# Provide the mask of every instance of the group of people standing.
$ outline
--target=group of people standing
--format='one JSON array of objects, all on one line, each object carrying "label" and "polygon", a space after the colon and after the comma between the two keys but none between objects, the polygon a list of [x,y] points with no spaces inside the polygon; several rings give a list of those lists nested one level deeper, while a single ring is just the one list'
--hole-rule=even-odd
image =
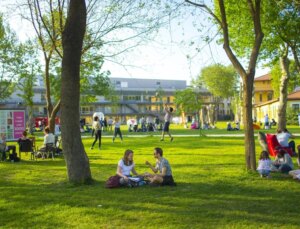
[{"label": "group of people standing", "polygon": [[[172,117],[173,108],[172,107],[168,107],[166,103],[164,106],[165,115],[164,118],[164,125],[160,141],[164,141],[165,135],[167,134],[170,138],[171,143],[174,139],[171,134],[170,131],[170,124]],[[95,138],[92,144],[91,149],[94,149],[94,147],[98,140],[98,148],[101,149],[101,142],[103,125],[101,121],[102,120],[99,120],[98,116],[93,117],[92,132],[92,136],[96,135],[95,136]],[[114,125],[114,132],[112,140],[114,142],[117,136],[119,136],[121,140],[121,142],[123,142],[123,138],[121,130],[121,123],[119,119],[120,118],[115,118],[111,125]]]},{"label": "group of people standing", "polygon": [[[102,127],[103,128],[102,124],[99,119],[98,116],[95,116],[94,119],[92,126],[92,136],[95,135],[95,139],[92,144],[91,149],[93,149],[97,141],[98,141],[98,148],[101,149]],[[115,126],[114,130],[114,134],[112,140],[114,142],[116,137],[119,135],[122,143],[123,141],[122,133],[120,127],[121,127],[121,123],[119,119],[120,118],[115,118],[115,120],[110,124]]]}]

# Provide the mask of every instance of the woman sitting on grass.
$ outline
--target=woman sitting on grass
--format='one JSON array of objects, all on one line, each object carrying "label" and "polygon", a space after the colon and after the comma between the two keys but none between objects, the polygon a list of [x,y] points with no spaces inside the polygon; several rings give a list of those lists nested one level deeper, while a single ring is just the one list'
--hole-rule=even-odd
[{"label": "woman sitting on grass", "polygon": [[129,176],[130,178],[132,173],[137,176],[138,175],[134,168],[135,166],[133,159],[133,151],[129,149],[127,150],[126,150],[123,157],[118,163],[117,171],[117,175],[120,176],[120,180],[119,181],[122,186],[129,186],[130,184]]},{"label": "woman sitting on grass", "polygon": [[269,155],[267,151],[262,151],[260,156],[257,170],[261,176],[261,177],[265,177],[270,178],[270,176],[272,161],[270,159]]},{"label": "woman sitting on grass", "polygon": [[276,156],[275,161],[273,163],[272,167],[272,171],[277,171],[283,173],[287,173],[293,169],[293,164],[292,159],[288,153],[283,149],[280,149]]}]

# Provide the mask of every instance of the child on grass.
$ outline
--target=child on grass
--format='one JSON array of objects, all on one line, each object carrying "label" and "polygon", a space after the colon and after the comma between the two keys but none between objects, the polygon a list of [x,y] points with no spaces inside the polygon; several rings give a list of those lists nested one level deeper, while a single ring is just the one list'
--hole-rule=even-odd
[{"label": "child on grass", "polygon": [[259,159],[258,166],[257,170],[261,177],[265,177],[269,178],[270,176],[272,161],[270,159],[269,155],[267,151],[262,151]]}]

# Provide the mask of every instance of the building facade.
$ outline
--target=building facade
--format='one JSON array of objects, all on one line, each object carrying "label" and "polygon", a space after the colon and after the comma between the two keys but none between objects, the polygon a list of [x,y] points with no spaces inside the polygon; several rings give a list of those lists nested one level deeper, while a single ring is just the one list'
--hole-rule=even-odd
[{"label": "building facade", "polygon": [[[279,99],[274,97],[274,93],[271,84],[272,80],[270,72],[268,74],[255,78],[254,82],[253,103],[253,118],[260,122],[264,122],[264,116],[268,113],[269,118],[277,121],[278,115]],[[293,111],[297,113],[300,111],[299,106],[300,108],[300,91],[296,90],[288,95],[287,100],[287,109],[291,109]]]},{"label": "building facade", "polygon": [[[110,78],[111,83],[114,87],[116,100],[113,102],[109,99],[102,96],[97,96],[96,102],[85,105],[81,105],[80,110],[81,119],[85,119],[85,122],[89,124],[92,122],[92,116],[94,112],[101,112],[108,117],[119,117],[124,123],[129,119],[133,118],[138,119],[143,116],[159,116],[161,119],[164,114],[163,111],[163,104],[168,104],[176,109],[174,102],[174,95],[177,90],[183,90],[187,88],[186,81],[182,80],[147,79],[127,78]],[[36,118],[47,117],[46,101],[45,96],[45,89],[42,80],[39,80],[33,89],[34,91],[33,103],[34,101],[33,112],[33,116]],[[217,114],[221,119],[225,116],[231,114],[230,107],[230,100],[222,100],[214,98],[206,89],[200,89],[203,99],[203,105],[216,104],[218,108]],[[4,100],[0,101],[0,109],[25,109],[26,107],[25,102],[18,95],[20,91],[15,91],[10,97]]]},{"label": "building facade", "polygon": [[270,73],[263,75],[256,78],[254,80],[253,99],[252,98],[253,110],[253,118],[258,120],[259,122],[261,119],[260,114],[261,116],[261,110],[260,110],[255,107],[260,107],[261,105],[273,100],[274,95],[271,83],[271,74]]},{"label": "building facade", "polygon": [[[256,111],[257,116],[257,120],[263,122],[264,118],[265,115],[268,114],[269,118],[277,121],[278,114],[279,100],[280,99],[274,99],[263,103],[257,104],[254,108]],[[297,113],[299,113],[300,109],[300,91],[296,91],[294,92],[289,94],[287,98],[287,109],[290,109]]]}]

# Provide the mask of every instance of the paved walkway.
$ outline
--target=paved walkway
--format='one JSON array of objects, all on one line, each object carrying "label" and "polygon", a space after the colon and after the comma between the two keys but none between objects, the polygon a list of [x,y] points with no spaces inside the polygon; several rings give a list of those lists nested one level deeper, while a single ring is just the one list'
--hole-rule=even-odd
[{"label": "paved walkway", "polygon": [[[244,134],[206,134],[205,137],[212,137],[216,138],[221,137],[244,137]],[[129,135],[123,134],[123,137],[130,138],[138,138],[151,137],[149,136],[156,137],[161,137],[161,134],[157,134],[139,135]],[[172,134],[172,136],[177,137],[199,137],[199,134],[188,134],[190,135],[182,134]],[[114,136],[111,134],[109,135],[102,135],[102,138],[111,138]],[[85,135],[81,137],[85,139],[88,138],[92,138],[91,135]],[[295,136],[300,136],[300,134],[292,134]],[[42,136],[36,138],[41,139],[44,137]],[[255,137],[257,137],[257,134],[254,134]],[[168,136],[165,137],[168,138]],[[118,136],[117,138],[119,138]]]}]

